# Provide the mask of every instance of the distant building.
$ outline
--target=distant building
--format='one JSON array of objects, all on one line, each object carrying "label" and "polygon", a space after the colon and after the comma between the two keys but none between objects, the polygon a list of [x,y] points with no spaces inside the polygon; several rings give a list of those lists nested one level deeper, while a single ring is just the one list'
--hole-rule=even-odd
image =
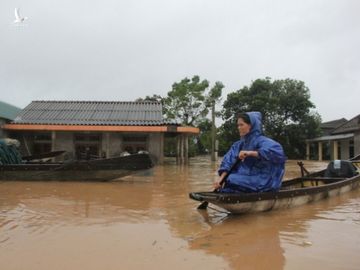
[{"label": "distant building", "polygon": [[84,154],[96,157],[110,157],[117,156],[124,152],[135,153],[142,150],[147,151],[157,157],[159,163],[163,163],[164,153],[164,141],[168,136],[177,137],[178,149],[177,157],[180,161],[187,162],[188,143],[188,136],[199,132],[198,128],[181,126],[174,122],[164,120],[162,114],[162,105],[158,102],[114,102],[92,101],[33,101],[17,115],[12,122],[4,125],[4,129],[21,142],[23,154],[30,155],[59,150],[66,150],[70,158],[82,159]]},{"label": "distant building", "polygon": [[320,127],[322,131],[323,134],[321,135],[326,136],[331,135],[332,131],[333,131],[337,128],[346,123],[348,120],[344,118],[342,118],[340,119],[327,122],[321,123]]},{"label": "distant building", "polygon": [[310,139],[306,141],[307,147],[307,159],[327,160],[340,159],[348,159],[355,156],[360,154],[360,114],[348,121],[344,118],[320,124],[323,131],[323,136],[316,138]]},{"label": "distant building", "polygon": [[6,123],[10,123],[15,118],[18,113],[20,113],[21,109],[17,107],[4,102],[0,101],[0,138],[2,138],[6,135],[3,129],[3,127]]}]

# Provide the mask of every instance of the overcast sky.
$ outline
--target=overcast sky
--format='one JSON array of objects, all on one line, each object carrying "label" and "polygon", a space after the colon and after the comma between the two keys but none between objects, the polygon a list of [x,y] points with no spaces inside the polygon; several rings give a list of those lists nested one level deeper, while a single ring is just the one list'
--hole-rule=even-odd
[{"label": "overcast sky", "polygon": [[[229,93],[237,90],[259,78],[287,79],[303,80],[310,90],[311,100],[325,122],[343,117],[350,119],[359,114],[360,74],[360,0],[217,0],[60,0],[0,0],[0,100],[23,108],[33,100],[81,100],[132,101],[139,97],[156,94],[166,96],[173,83],[194,75],[210,81],[212,86],[217,80],[224,83],[223,101]],[[14,7],[20,7],[20,15],[29,17],[25,26],[13,26]]]}]

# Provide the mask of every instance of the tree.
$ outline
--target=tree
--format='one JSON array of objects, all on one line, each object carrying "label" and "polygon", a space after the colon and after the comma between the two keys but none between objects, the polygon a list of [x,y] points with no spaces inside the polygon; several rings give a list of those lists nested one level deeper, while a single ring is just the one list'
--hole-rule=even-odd
[{"label": "tree", "polygon": [[174,83],[172,86],[172,90],[168,92],[168,96],[164,100],[164,106],[165,114],[168,119],[173,119],[178,121],[184,125],[192,126],[196,126],[197,121],[199,121],[208,114],[208,109],[205,103],[205,92],[209,85],[209,81],[205,80],[200,81],[200,76],[195,76],[191,79],[185,78],[178,83]]},{"label": "tree", "polygon": [[158,102],[163,103],[163,99],[160,95],[154,94],[152,95],[154,96],[147,96],[144,98],[138,98],[134,101],[137,102]]},{"label": "tree", "polygon": [[221,128],[222,139],[225,140],[219,145],[228,148],[231,143],[239,139],[238,133],[235,127],[236,123],[235,115],[240,112],[259,111],[263,114],[263,123],[264,133],[268,136],[280,142],[289,158],[295,158],[304,157],[306,152],[305,139],[313,137],[320,134],[319,126],[321,122],[321,118],[317,113],[312,111],[315,106],[310,100],[310,95],[309,90],[302,81],[289,79],[273,81],[269,78],[255,80],[249,87],[246,86],[239,90],[229,94],[223,106],[223,117],[224,123]]}]

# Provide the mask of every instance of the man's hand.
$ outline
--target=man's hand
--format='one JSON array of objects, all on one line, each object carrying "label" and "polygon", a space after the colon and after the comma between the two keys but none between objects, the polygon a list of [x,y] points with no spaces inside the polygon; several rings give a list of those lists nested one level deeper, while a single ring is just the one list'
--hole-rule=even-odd
[{"label": "man's hand", "polygon": [[249,157],[249,156],[258,158],[258,156],[259,156],[257,151],[240,151],[239,155],[239,159],[242,160],[243,160],[247,157]]},{"label": "man's hand", "polygon": [[216,190],[220,188],[221,188],[222,184],[221,186],[221,179],[217,179],[219,180],[216,180],[213,184],[214,189]]},{"label": "man's hand", "polygon": [[227,174],[227,172],[225,171],[220,175],[219,179],[216,180],[213,184],[214,189],[216,190],[222,187],[223,180],[224,178]]}]

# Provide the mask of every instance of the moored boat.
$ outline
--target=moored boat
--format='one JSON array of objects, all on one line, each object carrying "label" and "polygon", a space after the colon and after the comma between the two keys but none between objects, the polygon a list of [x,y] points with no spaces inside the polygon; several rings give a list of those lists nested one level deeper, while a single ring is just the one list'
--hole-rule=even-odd
[{"label": "moored boat", "polygon": [[[357,171],[360,165],[360,159],[349,161],[332,161],[329,165],[327,169],[317,172],[309,174],[283,182],[279,191],[275,192],[249,193],[229,193],[207,192],[193,192],[188,195],[192,199],[201,202],[207,202],[213,204],[234,214],[242,214],[247,213],[268,211],[293,207],[320,200],[325,198],[334,196],[360,187],[360,175]],[[302,166],[302,172],[305,170]]]},{"label": "moored boat", "polygon": [[140,170],[145,170],[154,166],[154,161],[150,154],[144,153],[136,154],[111,158],[106,158],[87,160],[79,160],[63,162],[38,162],[28,161],[24,163],[16,164],[6,164],[0,165],[0,180],[40,181],[46,180],[53,180],[64,181],[68,180],[75,181],[107,181],[116,179],[133,173]]}]

